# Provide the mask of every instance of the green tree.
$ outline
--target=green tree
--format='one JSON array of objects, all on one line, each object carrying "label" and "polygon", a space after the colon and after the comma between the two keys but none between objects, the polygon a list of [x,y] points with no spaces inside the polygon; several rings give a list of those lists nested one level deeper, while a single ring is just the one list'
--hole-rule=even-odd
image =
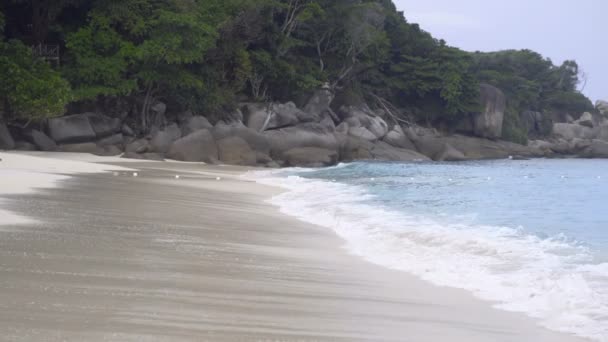
[{"label": "green tree", "polygon": [[68,82],[61,78],[60,74],[52,69],[47,63],[32,56],[30,48],[17,41],[0,42],[0,98],[4,119],[8,121],[36,121],[63,114],[67,103],[71,100],[71,94]]}]

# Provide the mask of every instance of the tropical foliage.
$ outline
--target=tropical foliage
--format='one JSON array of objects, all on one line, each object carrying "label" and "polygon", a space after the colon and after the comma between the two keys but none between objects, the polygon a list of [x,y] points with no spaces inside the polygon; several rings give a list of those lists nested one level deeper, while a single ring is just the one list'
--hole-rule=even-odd
[{"label": "tropical foliage", "polygon": [[[579,69],[575,61],[568,61],[559,66],[529,50],[488,53],[469,53],[450,46],[409,22],[390,0],[91,0],[12,0],[0,4],[0,10],[6,14],[6,37],[2,38],[1,86],[5,99],[4,111],[23,119],[38,119],[58,114],[67,103],[129,103],[129,113],[144,131],[157,120],[150,113],[150,107],[159,99],[178,110],[191,109],[219,116],[232,110],[239,98],[261,101],[282,101],[303,99],[320,85],[327,84],[344,98],[354,99],[392,110],[394,115],[421,122],[452,121],[465,114],[479,110],[479,82],[494,84],[507,94],[511,118],[524,109],[540,111],[582,111],[591,108],[590,101],[577,91]],[[53,68],[29,55],[25,45],[51,42],[61,46],[62,59],[61,68]]]}]

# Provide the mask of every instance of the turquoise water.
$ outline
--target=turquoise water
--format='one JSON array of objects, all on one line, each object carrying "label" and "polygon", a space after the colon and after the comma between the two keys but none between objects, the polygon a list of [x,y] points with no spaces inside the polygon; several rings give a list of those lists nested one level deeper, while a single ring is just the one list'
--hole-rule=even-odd
[{"label": "turquoise water", "polygon": [[352,163],[324,169],[296,169],[258,173],[255,177],[260,182],[283,186],[290,191],[271,199],[286,213],[333,230],[345,239],[348,250],[374,263],[413,274],[437,285],[463,288],[505,310],[522,312],[538,319],[541,324],[551,329],[573,333],[600,341],[608,341],[608,160],[509,160],[455,163]]}]

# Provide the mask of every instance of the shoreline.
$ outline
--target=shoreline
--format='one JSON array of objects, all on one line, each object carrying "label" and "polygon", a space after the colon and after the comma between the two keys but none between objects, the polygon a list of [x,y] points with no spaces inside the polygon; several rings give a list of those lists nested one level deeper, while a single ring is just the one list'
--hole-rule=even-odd
[{"label": "shoreline", "polygon": [[36,220],[20,225],[7,225],[17,230],[6,233],[0,227],[0,251],[3,260],[0,272],[0,330],[15,340],[26,340],[43,336],[51,340],[168,340],[172,341],[193,340],[226,341],[272,340],[349,341],[357,340],[470,341],[586,341],[536,326],[535,321],[523,315],[499,311],[462,290],[437,287],[408,274],[374,265],[348,253],[344,248],[344,241],[328,229],[305,223],[284,214],[265,201],[283,190],[238,179],[245,168],[178,163],[126,163],[122,160],[115,164],[141,170],[139,177],[104,173],[72,174],[70,179],[59,180],[59,187],[43,189],[26,195],[10,195],[2,205],[18,215]]}]

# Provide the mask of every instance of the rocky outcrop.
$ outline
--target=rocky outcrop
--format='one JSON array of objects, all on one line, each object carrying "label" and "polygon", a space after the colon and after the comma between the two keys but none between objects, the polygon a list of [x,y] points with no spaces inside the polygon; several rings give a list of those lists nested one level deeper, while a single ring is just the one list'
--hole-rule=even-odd
[{"label": "rocky outcrop", "polygon": [[577,139],[592,139],[596,137],[597,131],[592,128],[575,123],[554,123],[553,128],[553,134],[558,137],[568,140]]},{"label": "rocky outcrop", "polygon": [[506,100],[502,91],[496,87],[486,84],[480,84],[480,91],[482,112],[474,115],[473,120],[473,131],[475,135],[486,138],[497,139],[502,137],[502,129],[504,117],[504,113],[506,108]]},{"label": "rocky outcrop", "polygon": [[335,134],[324,126],[317,123],[308,123],[276,130],[267,131],[263,134],[266,138],[269,144],[271,157],[275,158],[282,159],[284,152],[296,148],[313,147],[337,152],[340,148],[340,144]]},{"label": "rocky outcrop", "polygon": [[608,116],[608,101],[600,100],[599,99],[596,103],[596,108],[601,115]]},{"label": "rocky outcrop", "polygon": [[213,126],[205,117],[201,116],[192,116],[187,118],[181,122],[180,127],[182,138],[198,130],[205,129],[212,130]]},{"label": "rocky outcrop", "polygon": [[122,146],[124,142],[124,137],[122,133],[118,133],[99,140],[98,139],[97,144],[100,146],[108,146],[112,145],[117,146]]},{"label": "rocky outcrop", "polygon": [[376,142],[374,143],[364,139],[348,136],[341,149],[340,154],[340,159],[344,161],[367,160],[390,161],[422,161],[429,160],[429,158],[415,151],[392,146],[384,142]]},{"label": "rocky outcrop", "polygon": [[390,145],[395,147],[402,148],[410,150],[416,150],[415,146],[413,143],[405,133],[403,129],[400,125],[394,125],[393,129],[383,138],[383,141]]},{"label": "rocky outcrop", "polygon": [[220,161],[227,164],[238,165],[254,166],[257,164],[258,158],[256,153],[245,140],[237,136],[232,136],[221,139],[217,141],[217,145],[219,158]]},{"label": "rocky outcrop", "polygon": [[258,132],[296,125],[302,123],[311,122],[315,121],[316,117],[297,108],[293,102],[289,102],[284,104],[275,104],[269,105],[252,103],[254,104],[245,104],[242,111],[245,118],[247,127],[248,127]]},{"label": "rocky outcrop", "polygon": [[436,160],[439,161],[462,161],[467,160],[467,158],[465,154],[461,151],[457,149],[450,144],[449,143],[445,143],[443,147],[441,152],[435,156]]},{"label": "rocky outcrop", "polygon": [[15,145],[14,149],[18,151],[36,151],[38,148],[33,144],[29,142],[25,141],[18,141],[14,143],[16,144]]},{"label": "rocky outcrop", "polygon": [[[489,85],[481,85],[482,112],[470,114],[456,129],[468,135],[441,133],[434,129],[399,125],[388,112],[371,110],[362,99],[354,104],[345,100],[336,115],[332,109],[333,92],[325,88],[314,93],[302,111],[292,102],[271,105],[248,103],[213,125],[205,117],[195,115],[190,111],[175,113],[168,112],[165,104],[157,103],[152,107],[151,133],[138,139],[135,132],[124,122],[100,114],[88,113],[63,117],[49,120],[47,127],[50,137],[39,131],[30,131],[29,137],[15,129],[15,136],[33,143],[37,149],[92,153],[102,155],[114,155],[122,153],[128,158],[161,160],[166,157],[174,160],[254,166],[326,166],[342,161],[369,160],[392,161],[455,161],[479,159],[520,158],[544,156],[575,155],[594,157],[606,156],[605,144],[608,139],[608,119],[595,113],[583,113],[577,121],[568,116],[569,122],[557,122],[553,125],[554,135],[546,140],[531,140],[528,147],[500,140],[506,100],[501,91]],[[521,112],[520,119],[528,128],[528,136],[545,137],[551,125],[548,117],[537,112]],[[6,144],[8,131],[0,126],[0,144]],[[442,132],[453,132],[455,127],[443,127]],[[35,148],[24,143],[23,148]]]},{"label": "rocky outcrop", "polygon": [[335,151],[321,148],[311,147],[302,147],[300,148],[294,148],[287,151],[283,154],[284,161],[286,166],[318,167],[334,165],[338,160],[338,153]]},{"label": "rocky outcrop", "polygon": [[125,147],[125,152],[128,153],[137,153],[141,154],[145,153],[149,151],[150,147],[149,141],[145,139],[138,139],[128,143]]},{"label": "rocky outcrop", "polygon": [[51,138],[57,143],[73,143],[90,141],[95,140],[97,136],[90,123],[88,114],[79,114],[77,115],[73,115],[50,119],[48,122],[48,131]]},{"label": "rocky outcrop", "polygon": [[133,137],[135,136],[135,132],[133,130],[129,125],[125,124],[124,123],[121,127],[121,132],[124,136]]},{"label": "rocky outcrop", "polygon": [[377,141],[382,139],[389,133],[388,124],[383,119],[376,115],[365,105],[361,105],[359,106],[344,106],[340,108],[340,117],[348,126],[348,135],[358,138],[370,141]]},{"label": "rocky outcrop", "polygon": [[182,132],[176,123],[166,126],[164,130],[156,132],[153,136],[150,141],[150,151],[160,153],[166,153],[174,142],[182,137]]},{"label": "rocky outcrop", "polygon": [[373,160],[384,161],[427,161],[431,159],[413,150],[395,147],[388,144],[384,142],[376,142],[370,152]]},{"label": "rocky outcrop", "polygon": [[600,140],[593,140],[583,151],[582,155],[589,158],[608,158],[608,142]]},{"label": "rocky outcrop", "polygon": [[195,132],[174,142],[171,146],[167,154],[166,153],[167,158],[181,161],[198,162],[216,163],[219,157],[218,154],[218,149],[213,134],[208,130],[204,129]]},{"label": "rocky outcrop", "polygon": [[15,142],[12,136],[5,123],[1,121],[0,122],[0,149],[5,150],[10,150],[15,148]]},{"label": "rocky outcrop", "polygon": [[57,144],[52,139],[42,132],[37,130],[32,129],[26,131],[22,134],[28,142],[32,143],[37,148],[42,151],[56,151],[58,148]]},{"label": "rocky outcrop", "polygon": [[116,118],[111,118],[101,114],[95,113],[87,113],[83,115],[87,118],[92,129],[98,139],[104,138],[120,132],[122,127],[120,119]]},{"label": "rocky outcrop", "polygon": [[583,126],[590,128],[594,128],[595,126],[595,121],[592,114],[588,112],[584,112],[578,120],[574,121],[574,123]]},{"label": "rocky outcrop", "polygon": [[339,120],[338,116],[335,114],[331,108],[331,105],[336,95],[330,90],[329,84],[325,84],[322,88],[315,91],[304,107],[304,112],[312,116],[312,121],[316,122],[320,122],[327,118],[331,119],[336,124]]},{"label": "rocky outcrop", "polygon": [[259,133],[245,126],[241,122],[236,122],[231,124],[227,124],[220,122],[212,129],[213,136],[216,141],[229,137],[239,137],[248,143],[248,144],[254,151],[270,155],[270,145],[265,135]]}]

